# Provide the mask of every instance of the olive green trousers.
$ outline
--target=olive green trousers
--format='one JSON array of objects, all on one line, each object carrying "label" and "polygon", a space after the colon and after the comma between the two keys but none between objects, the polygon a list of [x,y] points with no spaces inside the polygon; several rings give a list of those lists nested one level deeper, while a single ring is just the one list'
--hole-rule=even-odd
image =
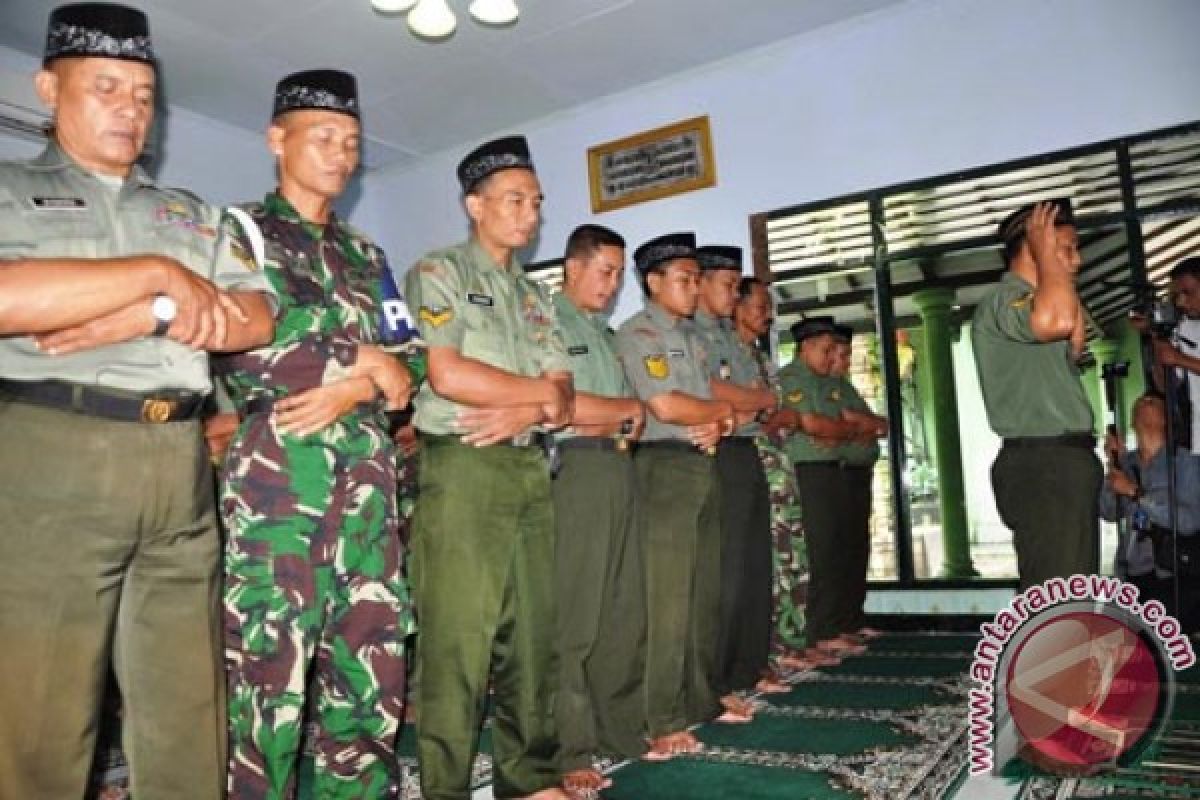
[{"label": "olive green trousers", "polygon": [[226,729],[218,621],[219,539],[215,515],[212,471],[198,421],[152,424],[112,421],[14,402],[0,398],[0,797],[75,800],[83,796],[94,749],[97,721],[110,659],[123,696],[123,748],[129,762],[131,792],[137,798],[212,799],[223,797]]}]

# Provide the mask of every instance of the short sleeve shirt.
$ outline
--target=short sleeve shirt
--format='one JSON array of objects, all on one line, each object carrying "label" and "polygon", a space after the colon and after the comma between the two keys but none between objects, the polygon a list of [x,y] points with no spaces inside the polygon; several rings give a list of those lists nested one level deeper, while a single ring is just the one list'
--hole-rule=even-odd
[{"label": "short sleeve shirt", "polygon": [[[630,397],[632,390],[626,378],[616,351],[615,333],[607,327],[603,316],[579,309],[564,293],[558,293],[553,298],[558,325],[562,335],[576,390],[603,397]],[[558,434],[559,438],[570,438],[573,434],[566,430]]]},{"label": "short sleeve shirt", "polygon": [[[817,414],[833,418],[839,417],[845,401],[838,379],[817,375],[798,357],[778,372],[783,406],[802,414]],[[797,431],[788,437],[785,450],[794,463],[807,463],[840,460],[843,455],[836,449],[819,446],[813,437],[801,431]]]},{"label": "short sleeve shirt", "polygon": [[[0,162],[0,258],[70,258],[103,259],[151,253],[171,257],[222,288],[274,293],[268,281],[252,260],[238,254],[220,225],[220,212],[185,191],[159,188],[136,165],[118,190],[82,168],[53,142],[32,162]],[[0,378],[30,381],[56,380],[135,391],[174,389],[207,393],[211,388],[207,355],[164,337],[146,337],[72,354],[51,356],[39,351],[29,336],[0,337]]]},{"label": "short sleeve shirt", "polygon": [[1000,437],[1030,437],[1053,436],[1071,433],[1092,433],[1094,424],[1092,410],[1083,388],[1069,341],[1039,342],[1032,329],[1030,318],[1035,287],[1010,271],[981,300],[975,311],[971,327],[972,343],[978,376],[990,426]]},{"label": "short sleeve shirt", "polygon": [[[765,386],[760,368],[754,352],[739,340],[729,320],[717,318],[703,310],[698,310],[693,318],[693,325],[705,348],[707,356],[707,366],[710,378],[729,382],[742,387],[760,388]],[[754,436],[761,432],[761,425],[754,419],[738,427],[737,436]]]},{"label": "short sleeve shirt", "polygon": [[[847,464],[859,466],[871,466],[879,457],[881,450],[877,439],[868,443],[850,442],[842,445],[836,450]],[[874,414],[874,412],[851,381],[846,375],[830,379],[839,387],[844,408],[865,413]]]},{"label": "short sleeve shirt", "polygon": [[[547,372],[569,372],[568,358],[552,305],[543,288],[526,276],[515,258],[507,265],[498,265],[475,239],[430,253],[415,264],[405,276],[405,297],[416,318],[418,330],[427,347],[451,347],[463,355],[520,376],[536,377]],[[421,387],[414,401],[414,425],[423,432],[434,434],[459,433],[454,420],[463,406],[436,394],[427,380]]]},{"label": "short sleeve shirt", "polygon": [[[617,333],[617,347],[626,375],[636,394],[644,402],[663,394],[677,391],[706,400],[711,399],[706,352],[690,321],[673,317],[655,303],[648,301],[646,307],[622,324]],[[663,423],[649,413],[642,441],[672,440],[689,441],[686,427]]]}]

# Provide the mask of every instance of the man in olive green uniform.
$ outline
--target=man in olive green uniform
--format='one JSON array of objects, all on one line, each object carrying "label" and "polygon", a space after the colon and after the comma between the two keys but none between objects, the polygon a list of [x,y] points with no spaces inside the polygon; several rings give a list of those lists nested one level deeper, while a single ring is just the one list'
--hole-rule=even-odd
[{"label": "man in olive green uniform", "polygon": [[1104,472],[1094,450],[1094,422],[1076,362],[1087,343],[1083,309],[1074,284],[1081,262],[1070,201],[1057,200],[1017,210],[1000,224],[999,231],[1009,272],[978,304],[971,325],[972,346],[990,427],[1005,440],[991,471],[998,513],[1013,533],[1020,587],[1026,588],[1052,577],[1094,572],[1098,566],[1098,495]]},{"label": "man in olive green uniform", "polygon": [[634,396],[617,357],[613,335],[603,316],[622,285],[625,258],[624,241],[617,233],[598,225],[582,225],[567,240],[563,291],[553,298],[576,388],[576,407],[572,427],[556,435],[562,463],[553,482],[557,536],[556,557],[557,585],[557,634],[560,677],[556,711],[565,788],[598,791],[610,782],[592,766],[592,755],[600,753],[626,758],[642,755],[645,714],[643,688],[645,633],[644,576],[637,528],[635,478],[631,441],[639,436],[645,421],[642,403]]},{"label": "man in olive green uniform", "polygon": [[702,272],[698,307],[693,319],[695,329],[704,344],[713,396],[731,402],[740,422],[734,434],[721,440],[716,458],[721,500],[721,601],[716,684],[727,710],[749,717],[750,705],[732,693],[738,690],[788,691],[786,686],[766,678],[770,641],[772,565],[770,539],[770,494],[754,439],[762,430],[760,422],[777,406],[777,394],[765,383],[753,351],[743,346],[733,331],[732,319],[742,267],[742,248],[712,244],[698,249],[697,256]]},{"label": "man in olive green uniform", "polygon": [[267,282],[233,251],[217,212],[183,192],[160,189],[135,165],[152,122],[155,93],[155,64],[145,15],[122,5],[86,4],[60,7],[50,17],[44,66],[34,79],[39,95],[55,115],[54,139],[34,162],[0,164],[0,253],[9,261],[0,268],[0,631],[0,798],[77,799],[84,794],[105,678],[111,658],[124,700],[123,736],[134,796],[149,798],[220,798],[223,787],[225,729],[217,604],[219,542],[214,511],[212,474],[198,417],[210,385],[206,350],[243,349],[269,341],[273,328]]},{"label": "man in olive green uniform", "polygon": [[509,137],[482,145],[462,160],[458,172],[472,226],[469,241],[427,254],[407,273],[405,296],[417,314],[419,331],[428,346],[428,376],[415,401],[415,424],[421,436],[419,483],[411,540],[410,576],[420,630],[416,659],[415,691],[417,746],[423,796],[429,800],[465,800],[470,795],[470,776],[491,671],[494,689],[494,793],[499,799],[520,796],[559,797],[553,701],[557,681],[554,651],[554,527],[549,475],[538,429],[560,428],[571,421],[573,392],[567,357],[548,297],[523,271],[513,252],[527,245],[538,228],[542,194],[524,137]]},{"label": "man in olive green uniform", "polygon": [[880,454],[878,437],[887,433],[887,420],[875,414],[849,378],[853,331],[849,326],[837,325],[835,332],[835,342],[830,377],[836,383],[843,403],[842,418],[857,425],[858,430],[838,448],[848,488],[848,512],[844,520],[844,557],[842,562],[845,572],[842,582],[847,588],[846,606],[841,609],[840,626],[841,633],[872,638],[880,632],[866,626],[863,607],[866,595],[866,577],[869,560],[870,544],[869,530],[872,507],[872,486],[875,464]]},{"label": "man in olive green uniform", "polygon": [[850,503],[849,482],[837,447],[852,436],[857,428],[842,417],[845,401],[838,383],[830,377],[835,340],[835,324],[830,317],[812,317],[795,324],[791,332],[796,345],[796,358],[779,373],[785,411],[789,412],[786,425],[795,432],[788,437],[786,450],[795,467],[807,540],[810,569],[807,617],[807,641],[819,650],[835,653],[850,652],[857,644],[843,636],[843,611],[853,599],[845,582],[847,555],[843,538],[845,519]]},{"label": "man in olive green uniform", "polygon": [[655,238],[638,248],[634,258],[647,298],[646,307],[623,324],[617,334],[618,350],[627,376],[648,411],[646,429],[636,455],[645,559],[648,619],[646,680],[647,728],[652,744],[647,759],[662,760],[699,748],[698,740],[687,731],[689,724],[711,719],[721,712],[714,680],[720,603],[720,504],[713,454],[721,437],[732,432],[734,413],[729,403],[712,399],[705,352],[688,319],[697,309],[699,273],[693,233],[676,233]]}]

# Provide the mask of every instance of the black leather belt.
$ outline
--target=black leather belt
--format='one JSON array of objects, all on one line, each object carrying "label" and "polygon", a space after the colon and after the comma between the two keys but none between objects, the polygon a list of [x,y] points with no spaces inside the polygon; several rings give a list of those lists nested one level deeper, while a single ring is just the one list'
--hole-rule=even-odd
[{"label": "black leather belt", "polygon": [[0,393],[21,402],[114,420],[157,424],[194,419],[202,415],[206,395],[192,392],[163,390],[144,393],[58,381],[39,381],[35,382],[0,379]]},{"label": "black leather belt", "polygon": [[639,450],[678,452],[688,453],[698,455],[704,455],[704,453],[691,443],[678,440],[656,440],[652,441],[645,441],[639,442],[638,446]]},{"label": "black leather belt", "polygon": [[741,436],[730,436],[725,437],[720,440],[719,446],[724,447],[729,447],[756,448],[755,442],[753,437]]},{"label": "black leather belt", "polygon": [[558,446],[561,451],[572,450],[594,450],[626,453],[630,451],[630,443],[625,440],[619,440],[608,437],[592,437],[580,436],[563,439],[558,442]]},{"label": "black leather belt", "polygon": [[1034,447],[1059,446],[1077,447],[1092,450],[1095,446],[1095,438],[1091,433],[1081,432],[1053,436],[1035,437],[1005,437],[1002,444],[1006,447],[1027,448]]}]

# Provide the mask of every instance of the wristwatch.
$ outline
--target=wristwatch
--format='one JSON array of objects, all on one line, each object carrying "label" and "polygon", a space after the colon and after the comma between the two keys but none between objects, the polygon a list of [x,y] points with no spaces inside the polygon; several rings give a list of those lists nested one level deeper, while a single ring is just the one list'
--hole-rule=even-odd
[{"label": "wristwatch", "polygon": [[171,324],[175,319],[178,311],[176,302],[168,295],[159,293],[152,300],[151,311],[156,323],[152,335],[157,336],[162,336],[166,334]]}]

